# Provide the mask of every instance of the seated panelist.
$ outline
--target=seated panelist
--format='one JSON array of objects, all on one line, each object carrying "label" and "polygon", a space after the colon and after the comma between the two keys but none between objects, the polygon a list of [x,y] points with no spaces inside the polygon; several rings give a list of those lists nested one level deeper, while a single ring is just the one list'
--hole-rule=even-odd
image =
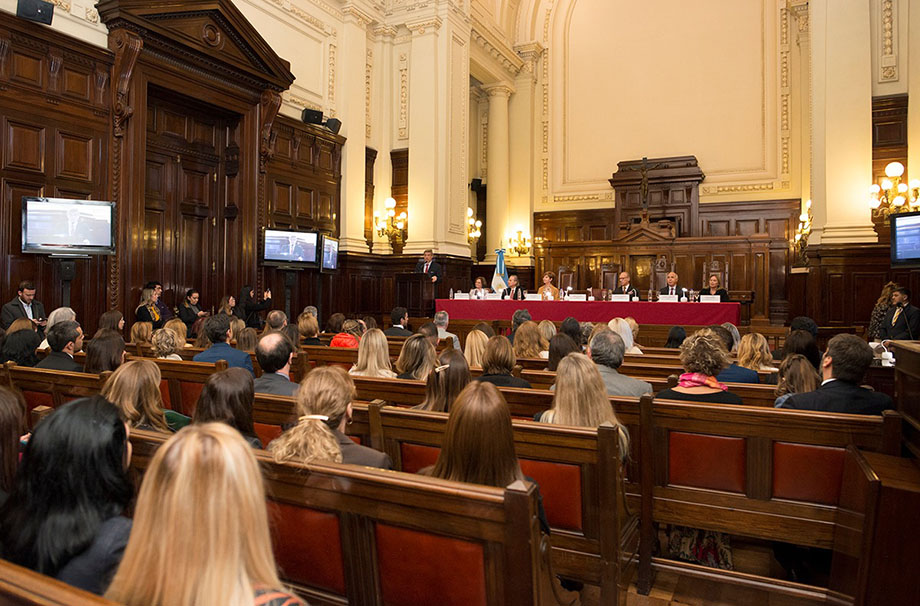
[{"label": "seated panelist", "polygon": [[720,278],[714,274],[708,278],[708,287],[702,288],[699,295],[716,295],[720,296],[720,302],[729,302],[729,297],[727,291],[721,287]]},{"label": "seated panelist", "polygon": [[683,297],[682,288],[678,283],[679,277],[677,273],[672,271],[667,274],[666,282],[666,286],[662,287],[659,292],[660,295],[676,295],[679,297]]},{"label": "seated panelist", "polygon": [[638,290],[631,284],[630,276],[628,272],[621,272],[618,277],[619,286],[613,291],[613,295],[628,295],[632,298],[639,298]]},{"label": "seated panelist", "polygon": [[524,300],[525,298],[524,290],[519,286],[517,275],[510,275],[508,281],[508,288],[505,288],[502,292],[501,299]]},{"label": "seated panelist", "polygon": [[543,285],[538,290],[542,300],[560,300],[559,289],[552,285],[555,277],[554,272],[548,271],[543,274]]},{"label": "seated panelist", "polygon": [[486,285],[485,278],[481,277],[476,277],[474,285],[470,292],[470,299],[485,299],[490,290]]}]

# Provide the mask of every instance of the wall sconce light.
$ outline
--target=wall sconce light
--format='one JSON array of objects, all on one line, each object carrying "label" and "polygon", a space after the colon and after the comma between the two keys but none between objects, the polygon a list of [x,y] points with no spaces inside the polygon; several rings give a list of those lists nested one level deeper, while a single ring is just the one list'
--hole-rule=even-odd
[{"label": "wall sconce light", "polygon": [[530,234],[523,233],[523,230],[518,230],[516,233],[512,232],[507,235],[507,239],[509,243],[509,250],[517,256],[524,256],[529,255],[532,247],[532,242]]},{"label": "wall sconce light", "polygon": [[812,223],[811,204],[813,203],[809,199],[805,204],[805,208],[799,217],[799,222],[795,232],[793,244],[796,256],[794,266],[804,267],[808,265],[808,261],[806,253],[808,239],[811,232]]},{"label": "wall sconce light", "polygon": [[870,192],[869,205],[871,209],[873,220],[887,224],[889,215],[916,210],[920,205],[920,180],[914,179],[907,182],[907,178],[903,177],[905,168],[900,162],[891,162],[885,168],[886,178],[882,180],[880,184],[875,183],[870,186]]},{"label": "wall sconce light", "polygon": [[396,203],[395,199],[391,197],[385,200],[383,214],[379,211],[374,211],[374,222],[379,236],[388,238],[392,247],[403,241],[407,224],[407,213],[404,211],[397,216],[395,211]]},{"label": "wall sconce light", "polygon": [[467,213],[467,230],[468,240],[470,244],[474,244],[481,236],[481,231],[482,221],[475,218],[473,209],[468,206]]}]

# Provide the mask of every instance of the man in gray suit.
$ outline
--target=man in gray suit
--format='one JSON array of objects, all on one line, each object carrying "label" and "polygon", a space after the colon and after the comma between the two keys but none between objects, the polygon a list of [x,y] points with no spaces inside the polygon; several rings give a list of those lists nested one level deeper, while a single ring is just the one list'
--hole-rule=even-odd
[{"label": "man in gray suit", "polygon": [[435,313],[433,321],[438,331],[438,335],[439,339],[451,339],[453,344],[454,349],[459,350],[461,349],[458,336],[447,331],[449,320],[448,312],[444,311],[439,311]]},{"label": "man in gray suit", "polygon": [[590,342],[586,353],[596,365],[604,381],[608,395],[617,396],[640,396],[653,391],[651,385],[647,382],[620,374],[617,370],[623,362],[625,351],[625,345],[621,337],[612,330],[604,329],[596,334]]},{"label": "man in gray suit", "polygon": [[288,338],[280,332],[270,332],[259,340],[255,350],[256,358],[263,372],[262,376],[254,380],[254,392],[259,393],[288,396],[294,396],[300,387],[298,383],[291,382],[289,377],[290,367],[293,356],[293,347]]}]

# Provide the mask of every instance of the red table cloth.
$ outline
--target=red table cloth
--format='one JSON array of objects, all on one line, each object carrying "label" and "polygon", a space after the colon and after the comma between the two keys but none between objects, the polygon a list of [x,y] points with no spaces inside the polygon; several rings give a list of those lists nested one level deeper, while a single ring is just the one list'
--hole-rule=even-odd
[{"label": "red table cloth", "polygon": [[615,317],[632,317],[640,324],[667,325],[708,325],[729,322],[737,325],[740,317],[740,303],[678,303],[656,302],[552,301],[470,300],[437,299],[436,304],[437,311],[447,311],[451,319],[488,320],[510,320],[515,310],[524,308],[529,311],[534,321],[548,320],[561,321],[570,316],[580,321],[593,322],[607,322]]}]

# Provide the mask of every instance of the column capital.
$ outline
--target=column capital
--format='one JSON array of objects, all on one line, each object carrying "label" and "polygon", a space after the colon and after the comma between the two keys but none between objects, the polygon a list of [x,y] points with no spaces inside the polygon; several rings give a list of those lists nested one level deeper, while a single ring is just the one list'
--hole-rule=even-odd
[{"label": "column capital", "polygon": [[346,21],[350,20],[356,22],[360,27],[365,28],[370,24],[376,21],[374,17],[360,7],[353,3],[347,3],[342,7],[341,11],[344,16]]},{"label": "column capital", "polygon": [[502,97],[507,98],[516,91],[515,90],[512,84],[505,82],[498,82],[496,83],[482,85],[482,90],[490,97]]},{"label": "column capital", "polygon": [[433,16],[406,23],[406,27],[415,35],[420,36],[426,34],[429,30],[436,33],[440,28],[443,22],[441,18],[436,16]]},{"label": "column capital", "polygon": [[396,36],[398,32],[397,28],[391,25],[383,24],[378,23],[378,24],[374,26],[373,31],[374,35],[381,38],[392,38]]}]

